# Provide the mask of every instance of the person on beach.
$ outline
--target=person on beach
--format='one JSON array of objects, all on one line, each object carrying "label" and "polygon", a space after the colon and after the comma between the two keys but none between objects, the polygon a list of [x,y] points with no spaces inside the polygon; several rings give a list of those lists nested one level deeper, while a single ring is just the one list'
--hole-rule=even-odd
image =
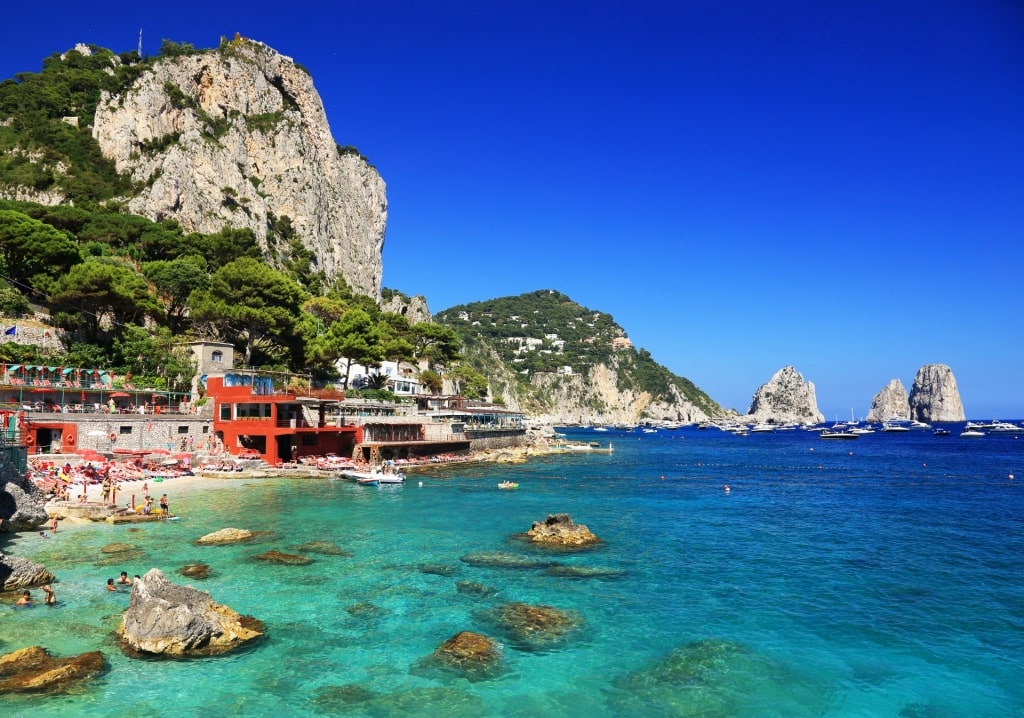
[{"label": "person on beach", "polygon": [[32,598],[30,592],[26,589],[16,603],[17,606],[33,606]]},{"label": "person on beach", "polygon": [[49,605],[54,605],[56,602],[55,593],[50,584],[45,584],[41,588],[45,595],[44,600],[44,604]]},{"label": "person on beach", "polygon": [[115,586],[113,578],[108,578],[106,585],[106,590],[112,592],[118,592],[117,586]]},{"label": "person on beach", "polygon": [[131,585],[132,582],[128,575],[126,571],[122,571],[119,578],[117,582],[122,585]]}]

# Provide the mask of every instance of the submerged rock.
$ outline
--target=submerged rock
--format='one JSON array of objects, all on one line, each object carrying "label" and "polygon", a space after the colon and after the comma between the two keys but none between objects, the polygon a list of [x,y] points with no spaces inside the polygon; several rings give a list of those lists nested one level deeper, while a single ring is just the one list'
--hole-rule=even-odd
[{"label": "submerged rock", "polygon": [[311,541],[292,548],[295,550],[304,553],[311,553],[323,555],[345,557],[353,557],[352,553],[331,542],[325,541]]},{"label": "submerged rock", "polygon": [[226,528],[206,535],[196,540],[196,543],[200,545],[214,545],[243,542],[251,540],[255,537],[255,533],[246,529],[230,528]]},{"label": "submerged rock", "polygon": [[135,553],[140,550],[133,544],[121,543],[112,543],[101,548],[101,553],[106,554],[118,554]]},{"label": "submerged rock", "polygon": [[554,576],[566,578],[583,578],[614,579],[626,576],[626,571],[621,569],[566,565],[560,564],[546,568],[544,573]]},{"label": "submerged rock", "polygon": [[189,578],[200,579],[207,579],[211,574],[211,568],[206,564],[200,563],[186,565],[179,569],[178,573]]},{"label": "submerged rock", "polygon": [[445,577],[449,577],[453,575],[457,572],[457,567],[440,564],[425,564],[419,566],[418,570],[422,573],[430,575],[436,575]]},{"label": "submerged rock", "polygon": [[67,658],[53,658],[43,647],[28,647],[0,657],[0,694],[23,692],[63,692],[76,683],[87,680],[100,673],[105,669],[105,661],[102,652],[94,651]]},{"label": "submerged rock", "polygon": [[456,583],[456,588],[459,593],[480,596],[490,596],[498,593],[498,589],[472,581],[460,581]]},{"label": "submerged rock", "polygon": [[178,657],[216,655],[230,651],[261,637],[265,630],[263,624],[252,617],[242,616],[228,607],[215,603],[206,593],[168,581],[159,569],[152,569],[133,584],[129,608],[125,613],[117,632],[123,646],[131,652]]},{"label": "submerged rock", "polygon": [[41,586],[54,581],[56,577],[42,565],[26,559],[12,556],[0,555],[0,590],[11,591]]},{"label": "submerged rock", "polygon": [[256,560],[287,565],[308,565],[314,563],[313,559],[308,557],[295,554],[284,553],[277,550],[271,550],[262,554],[252,557]]},{"label": "submerged rock", "polygon": [[534,522],[527,536],[532,542],[550,546],[578,548],[600,543],[600,539],[590,531],[586,525],[575,524],[567,513],[548,515],[547,520]]},{"label": "submerged rock", "polygon": [[494,551],[492,552],[474,552],[461,557],[462,561],[472,566],[521,569],[542,569],[555,564],[549,561],[536,559],[507,552]]},{"label": "submerged rock", "polygon": [[582,622],[578,615],[549,606],[514,602],[500,606],[495,613],[495,621],[499,628],[518,649],[533,651],[549,649],[564,643],[566,639]]}]

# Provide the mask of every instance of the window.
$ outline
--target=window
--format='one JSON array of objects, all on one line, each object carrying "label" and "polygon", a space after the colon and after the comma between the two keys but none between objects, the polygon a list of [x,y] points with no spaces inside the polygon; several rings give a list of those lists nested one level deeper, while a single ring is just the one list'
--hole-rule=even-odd
[{"label": "window", "polygon": [[132,434],[132,426],[119,426],[119,434],[123,436],[130,435]]},{"label": "window", "polygon": [[211,354],[211,361],[215,363],[223,363],[223,352],[219,350],[214,350]]},{"label": "window", "polygon": [[180,434],[188,434],[189,432],[189,428],[186,424],[185,426],[179,425],[177,428],[177,433]]}]

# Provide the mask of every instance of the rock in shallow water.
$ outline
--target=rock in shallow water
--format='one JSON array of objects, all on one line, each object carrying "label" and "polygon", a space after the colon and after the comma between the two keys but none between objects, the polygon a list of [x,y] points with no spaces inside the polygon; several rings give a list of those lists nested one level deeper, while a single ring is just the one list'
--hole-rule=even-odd
[{"label": "rock in shallow water", "polygon": [[0,693],[35,692],[63,692],[75,684],[93,677],[105,669],[105,661],[101,652],[96,651],[65,658],[53,658],[43,647],[28,647],[0,657]]},{"label": "rock in shallow water", "polygon": [[255,536],[254,532],[245,529],[231,528],[226,528],[206,535],[196,540],[196,543],[200,545],[214,545],[247,541],[251,540]]},{"label": "rock in shallow water", "polygon": [[152,569],[133,584],[130,604],[116,633],[128,652],[177,657],[215,655],[231,651],[262,636],[265,629],[261,622],[250,617],[240,615],[228,607],[216,603],[206,594],[195,589],[170,582],[159,569]]},{"label": "rock in shallow water", "polygon": [[574,523],[567,513],[550,515],[543,521],[534,522],[527,536],[532,542],[551,546],[576,548],[590,546],[601,541],[586,525]]}]

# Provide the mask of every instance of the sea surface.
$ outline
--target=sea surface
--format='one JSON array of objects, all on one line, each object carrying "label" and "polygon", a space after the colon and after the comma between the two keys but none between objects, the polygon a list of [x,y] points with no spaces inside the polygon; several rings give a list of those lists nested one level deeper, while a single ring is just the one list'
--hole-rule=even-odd
[{"label": "sea surface", "polygon": [[[257,479],[175,492],[173,481],[165,483],[177,521],[135,525],[63,527],[49,540],[27,533],[8,543],[6,551],[40,561],[57,575],[58,606],[19,610],[1,605],[0,652],[40,644],[61,655],[101,649],[110,669],[73,696],[0,698],[0,716],[481,716],[928,717],[1024,716],[1024,436],[948,437],[922,432],[865,435],[854,441],[829,441],[802,431],[739,436],[691,428],[656,433],[569,431],[570,438],[614,442],[613,455],[581,453],[511,465],[446,466],[411,476],[405,486],[362,487],[346,481]],[[130,596],[104,591],[106,578],[155,568],[267,623],[268,635],[258,646],[226,656],[196,660],[140,660],[123,656],[112,636]],[[429,659],[441,642],[466,629],[493,637],[503,645],[499,668],[485,674],[450,672]],[[517,537],[536,521],[561,511],[589,527],[604,543],[588,552],[552,553],[533,549]],[[556,635],[523,635],[499,621],[499,609],[512,601],[564,610],[569,627]],[[268,532],[253,544],[198,548],[194,539],[225,526]],[[266,565],[251,558],[272,548],[315,558],[309,566]],[[178,576],[180,566],[207,562],[214,574],[202,581]],[[296,549],[312,541],[329,542],[337,555]],[[100,550],[111,543],[131,543],[133,551],[110,556]],[[520,483],[514,492],[496,488],[504,478]]]}]

